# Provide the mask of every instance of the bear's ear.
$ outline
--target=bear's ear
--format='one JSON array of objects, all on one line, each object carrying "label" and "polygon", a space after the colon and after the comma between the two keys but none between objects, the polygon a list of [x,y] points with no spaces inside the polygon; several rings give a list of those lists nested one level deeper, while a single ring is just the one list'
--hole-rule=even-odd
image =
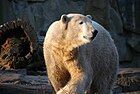
[{"label": "bear's ear", "polygon": [[87,18],[92,19],[92,16],[90,15],[86,15],[86,17],[89,17]]},{"label": "bear's ear", "polygon": [[66,14],[63,14],[61,17],[61,21],[64,23],[68,22],[68,18]]},{"label": "bear's ear", "polygon": [[68,25],[69,17],[67,15],[63,14],[61,17],[60,22],[61,20],[62,25],[62,29],[66,30]]}]

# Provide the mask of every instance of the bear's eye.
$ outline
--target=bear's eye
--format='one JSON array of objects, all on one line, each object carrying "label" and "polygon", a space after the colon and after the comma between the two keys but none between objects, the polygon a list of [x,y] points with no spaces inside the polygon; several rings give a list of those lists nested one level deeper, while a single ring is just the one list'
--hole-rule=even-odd
[{"label": "bear's eye", "polygon": [[82,21],[78,24],[83,24],[83,21]]}]

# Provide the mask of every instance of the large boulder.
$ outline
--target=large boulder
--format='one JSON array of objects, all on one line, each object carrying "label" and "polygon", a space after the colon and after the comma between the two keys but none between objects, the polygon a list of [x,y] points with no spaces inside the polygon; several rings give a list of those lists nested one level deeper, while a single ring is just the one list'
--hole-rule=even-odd
[{"label": "large boulder", "polygon": [[126,38],[120,35],[116,35],[118,34],[114,35],[111,35],[114,37],[115,43],[117,47],[119,55],[119,58],[120,62],[131,62],[133,57],[132,55],[132,51],[130,47],[128,45],[127,47]]},{"label": "large boulder", "polygon": [[136,52],[140,52],[140,35],[133,33],[132,32],[131,37],[128,38],[128,43]]},{"label": "large boulder", "polygon": [[85,4],[86,2],[85,10],[85,14],[89,14],[93,17],[93,21],[94,20],[103,25],[103,26],[107,28],[109,24],[109,0],[86,0]]},{"label": "large boulder", "polygon": [[109,10],[110,10],[110,25],[108,27],[110,28],[110,32],[113,32],[119,35],[119,34],[123,34],[123,24],[120,16],[115,10],[115,8],[114,10],[111,6]]}]

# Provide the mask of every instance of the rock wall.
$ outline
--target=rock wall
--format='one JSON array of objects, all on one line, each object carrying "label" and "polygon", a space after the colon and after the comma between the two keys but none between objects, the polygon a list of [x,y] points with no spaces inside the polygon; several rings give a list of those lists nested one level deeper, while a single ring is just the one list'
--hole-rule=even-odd
[{"label": "rock wall", "polygon": [[18,18],[21,18],[25,20],[30,23],[38,34],[40,41],[43,41],[43,37],[49,26],[54,20],[59,20],[59,19],[62,14],[66,14],[71,12],[74,13],[90,14],[93,18],[96,21],[103,25],[110,33],[115,41],[116,46],[117,46],[120,58],[120,67],[140,67],[140,15],[140,0],[1,0],[0,3],[1,8],[0,9],[0,24],[4,23],[4,22]]},{"label": "rock wall", "polygon": [[126,46],[128,49],[127,53],[128,51],[129,53],[125,55],[128,56],[128,59],[124,60],[122,60],[122,64],[126,65],[124,66],[133,67],[140,67],[140,24],[139,20],[140,14],[140,1],[138,0],[118,0],[119,4],[117,5],[119,5],[120,15],[122,19],[123,25],[123,37],[125,38],[126,42]]},{"label": "rock wall", "polygon": [[[3,13],[5,17],[6,15],[6,19],[3,19],[3,22],[5,22],[5,21],[17,18],[21,18],[27,21],[34,27],[37,32],[41,32],[42,34],[43,30],[45,33],[47,30],[47,29],[52,22],[59,19],[62,14],[71,12],[75,12],[84,13],[84,7],[85,3],[84,0],[74,1],[70,0],[3,0],[1,1],[0,1],[3,6],[3,10],[2,15]],[[5,7],[4,4],[6,3],[8,7]],[[10,12],[10,16],[9,14]],[[12,15],[12,19],[11,17]]]}]

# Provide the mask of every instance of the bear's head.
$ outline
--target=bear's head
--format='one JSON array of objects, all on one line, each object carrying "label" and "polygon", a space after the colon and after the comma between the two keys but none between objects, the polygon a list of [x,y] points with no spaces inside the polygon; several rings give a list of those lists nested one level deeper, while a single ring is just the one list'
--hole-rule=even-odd
[{"label": "bear's head", "polygon": [[[67,47],[74,48],[78,47],[84,44],[90,43],[94,38],[96,35],[98,31],[94,29],[92,22],[91,17],[90,15],[85,16],[81,14],[70,14],[66,15],[62,15],[59,21],[56,22],[59,24],[53,33],[53,39],[55,39],[55,41],[59,41],[59,43],[57,42],[59,46],[62,45],[62,46],[66,44],[67,44]],[[55,24],[53,27],[56,26]]]},{"label": "bear's head", "polygon": [[63,32],[62,38],[63,37],[67,43],[70,43],[75,47],[82,45],[86,43],[88,43],[92,41],[96,35],[98,31],[94,29],[93,25],[92,24],[91,16],[89,15],[85,16],[81,14],[70,14],[66,15],[62,15],[60,21],[61,25],[60,26],[62,27],[60,27]]}]

